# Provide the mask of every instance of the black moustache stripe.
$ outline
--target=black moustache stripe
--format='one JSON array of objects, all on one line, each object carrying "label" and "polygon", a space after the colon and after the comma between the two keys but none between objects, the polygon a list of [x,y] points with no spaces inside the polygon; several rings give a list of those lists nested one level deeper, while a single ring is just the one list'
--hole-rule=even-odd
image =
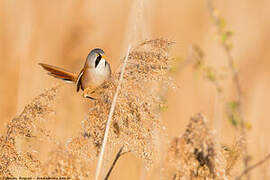
[{"label": "black moustache stripe", "polygon": [[99,54],[95,61],[95,69],[97,67],[102,57],[100,54]]}]

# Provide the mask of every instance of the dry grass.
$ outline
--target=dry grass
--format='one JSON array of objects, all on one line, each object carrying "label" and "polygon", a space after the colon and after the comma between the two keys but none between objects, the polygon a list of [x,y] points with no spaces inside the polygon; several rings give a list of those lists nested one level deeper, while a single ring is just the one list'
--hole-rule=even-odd
[{"label": "dry grass", "polygon": [[[21,114],[10,121],[7,125],[6,134],[2,135],[0,141],[1,152],[0,177],[16,177],[25,174],[29,176],[44,177],[67,177],[73,179],[92,179],[98,156],[100,152],[108,116],[119,79],[120,72],[115,72],[107,82],[93,92],[85,92],[94,94],[96,98],[91,106],[86,119],[82,121],[82,132],[78,135],[69,139],[65,143],[57,142],[45,125],[55,111],[53,107],[59,86],[54,87],[45,91],[32,100],[24,109]],[[163,127],[160,116],[165,99],[163,89],[173,88],[174,84],[168,73],[172,67],[170,61],[169,52],[172,42],[161,38],[145,41],[133,48],[129,54],[128,59],[116,103],[111,126],[109,130],[108,147],[106,151],[106,164],[102,166],[102,176],[105,177],[105,172],[109,170],[109,160],[113,160],[113,153],[117,148],[122,147],[105,178],[108,178],[119,157],[127,153],[132,153],[144,162],[144,166],[148,169],[154,165],[161,157],[159,153],[158,138],[164,136]],[[244,143],[240,139],[236,143],[222,146],[216,139],[212,131],[208,128],[206,120],[200,113],[191,118],[183,135],[174,139],[167,151],[167,159],[164,173],[168,179],[230,179],[238,176],[234,169],[242,154],[241,150]],[[48,142],[55,145],[51,150],[49,157],[44,161],[40,160],[36,154],[37,149],[31,147],[37,142]],[[27,148],[22,148],[20,144],[28,142]]]},{"label": "dry grass", "polygon": [[[136,47],[131,51],[121,87],[117,100],[116,106],[113,118],[113,123],[110,135],[110,143],[124,145],[124,151],[130,151],[136,153],[137,155],[151,164],[154,156],[155,150],[153,142],[153,133],[162,126],[159,117],[159,108],[163,102],[162,97],[160,97],[159,92],[160,86],[164,86],[164,83],[170,81],[166,75],[169,69],[169,59],[167,50],[171,43],[168,40],[158,39],[152,41],[148,41]],[[98,94],[98,100],[94,102],[94,106],[90,111],[87,119],[83,122],[85,132],[96,147],[96,151],[98,152],[102,142],[107,117],[119,78],[119,73],[115,73],[109,81],[102,87],[95,92]]]},{"label": "dry grass", "polygon": [[[125,155],[120,152],[120,157],[108,179],[162,179],[194,179],[269,179],[269,108],[270,103],[268,94],[269,88],[269,32],[270,26],[269,1],[236,2],[231,0],[225,1],[213,1],[218,8],[207,8],[207,1],[172,1],[168,3],[161,0],[147,1],[147,8],[142,1],[99,2],[65,1],[13,1],[0,1],[0,70],[1,74],[0,99],[1,134],[0,139],[0,179],[4,177],[25,177],[62,176],[74,179],[93,179],[104,133],[106,121],[119,78],[121,66],[115,72],[124,42],[129,40],[123,34],[127,28],[136,30],[125,32],[136,42],[140,41],[139,35],[170,37],[178,43],[173,47],[172,55],[167,54],[172,42],[162,39],[153,39],[145,41],[133,47],[117,101],[109,136],[109,140],[102,169],[103,178],[115,159],[115,155],[122,146]],[[98,101],[90,102],[82,98],[67,86],[60,91],[58,87],[52,88],[33,99],[39,90],[50,86],[54,79],[47,77],[38,67],[36,63],[42,61],[61,66],[75,72],[79,71],[87,53],[96,46],[104,49],[114,72],[112,79],[94,93]],[[166,72],[173,71],[180,88],[169,94],[167,103],[165,93],[174,85]],[[212,83],[207,83],[199,78],[194,78],[193,69],[189,67],[191,58],[196,60],[194,67],[201,67],[201,75]],[[161,131],[166,127],[170,143],[170,149],[160,142],[165,133]],[[171,57],[177,59],[181,68],[170,67]],[[197,54],[185,55],[192,43],[199,45],[192,49]],[[157,163],[161,158],[163,149],[168,153],[168,159]],[[60,106],[54,106],[56,97],[60,99]],[[197,112],[201,112],[205,115],[196,115],[189,120],[190,116]],[[182,63],[182,58],[187,56],[189,60]],[[247,131],[239,136],[240,128]],[[245,160],[246,168],[240,160]],[[135,8],[130,17],[127,16]],[[165,162],[166,168],[161,168]],[[162,121],[160,115],[162,110]]]},{"label": "dry grass", "polygon": [[89,159],[91,158],[83,157],[79,156],[76,152],[72,151],[68,151],[70,150],[64,145],[59,145],[59,147],[58,147],[50,153],[50,157],[48,161],[41,165],[41,169],[38,173],[41,178],[42,176],[49,177],[68,177],[72,179],[92,179],[93,177],[93,173],[90,169],[90,164],[93,162]]},{"label": "dry grass", "polygon": [[[15,146],[16,140],[15,136],[22,136],[26,138],[36,138],[39,133],[43,135],[48,136],[46,129],[36,127],[38,119],[44,119],[54,110],[50,107],[55,98],[57,88],[53,88],[43,93],[37,97],[26,107],[19,117],[14,118],[7,126],[7,135],[2,137],[1,145],[2,149],[1,154],[1,159],[5,160],[1,166],[1,176],[15,176],[9,169],[11,165],[19,166],[39,175],[50,176],[66,176],[78,179],[90,177],[94,174],[90,167],[87,167],[91,160],[96,160],[99,153],[105,130],[105,126],[107,118],[119,78],[120,72],[115,72],[110,79],[95,91],[95,95],[97,99],[92,107],[89,111],[88,116],[83,122],[83,131],[78,137],[74,137],[63,145],[59,145],[56,149],[52,151],[48,161],[42,163],[29,152],[18,152]],[[110,130],[108,143],[111,148],[120,145],[124,147],[123,152],[132,152],[138,157],[145,161],[147,167],[151,166],[157,158],[158,152],[155,139],[162,126],[160,119],[160,107],[164,104],[164,99],[160,93],[160,89],[167,88],[173,84],[167,75],[170,68],[168,51],[173,42],[163,39],[156,39],[154,40],[146,41],[133,48],[129,56],[129,60],[126,69],[114,112],[112,126]],[[6,158],[8,153],[10,158]]]},{"label": "dry grass", "polygon": [[35,98],[33,100],[30,104],[26,105],[22,113],[18,116],[11,120],[7,125],[7,129],[6,134],[1,136],[0,147],[0,160],[0,177],[13,177],[15,172],[11,170],[15,168],[22,168],[32,173],[38,172],[41,165],[41,163],[36,157],[34,152],[30,148],[26,151],[21,151],[17,145],[20,137],[27,141],[39,141],[48,139],[50,133],[41,125],[50,114],[54,112],[53,108],[53,104],[55,100],[58,86],[52,88],[47,90]]}]

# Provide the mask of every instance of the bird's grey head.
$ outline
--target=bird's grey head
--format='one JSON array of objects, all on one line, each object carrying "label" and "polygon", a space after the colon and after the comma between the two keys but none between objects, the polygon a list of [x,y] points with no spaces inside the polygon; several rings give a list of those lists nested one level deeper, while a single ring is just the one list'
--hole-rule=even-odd
[{"label": "bird's grey head", "polygon": [[92,68],[96,68],[100,65],[106,65],[106,63],[107,63],[105,58],[104,51],[102,49],[96,48],[92,50],[90,50],[92,51],[88,54],[86,64],[87,66]]}]

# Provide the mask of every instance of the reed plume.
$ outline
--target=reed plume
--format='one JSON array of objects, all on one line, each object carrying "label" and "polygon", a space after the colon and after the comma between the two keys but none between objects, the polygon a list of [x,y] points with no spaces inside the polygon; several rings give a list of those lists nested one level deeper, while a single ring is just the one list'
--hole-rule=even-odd
[{"label": "reed plume", "polygon": [[168,155],[169,168],[173,173],[171,178],[176,179],[219,179],[221,180],[228,179],[225,170],[226,163],[219,144],[215,140],[213,133],[209,129],[206,124],[205,118],[202,115],[198,114],[191,118],[189,123],[183,135],[174,139],[171,144],[169,148]]},{"label": "reed plume", "polygon": [[[166,75],[170,69],[169,56],[168,52],[172,42],[161,38],[152,40],[145,41],[133,48],[129,55],[128,60],[121,87],[117,100],[113,117],[113,121],[110,134],[109,144],[114,145],[124,145],[124,152],[132,152],[145,161],[149,166],[152,162],[156,151],[153,139],[153,132],[162,127],[159,117],[160,112],[159,108],[163,103],[163,97],[160,96],[160,87],[165,85],[168,86],[171,82],[170,78]],[[104,134],[106,121],[118,82],[120,72],[116,72],[112,76],[104,85],[95,91],[98,97],[94,104],[93,108],[88,112],[88,117],[83,123],[84,133],[89,139],[95,147],[96,151],[96,156],[99,152]]]},{"label": "reed plume", "polygon": [[0,137],[0,177],[14,177],[16,169],[21,168],[25,171],[30,173],[34,173],[38,171],[41,163],[34,152],[30,149],[26,151],[21,151],[17,143],[22,139],[28,141],[39,141],[42,139],[46,140],[50,135],[50,133],[42,124],[46,118],[48,118],[50,114],[54,112],[53,105],[54,104],[58,88],[58,86],[46,90],[36,97],[27,105],[25,107],[21,114],[11,120],[7,125],[7,130],[6,134]]}]

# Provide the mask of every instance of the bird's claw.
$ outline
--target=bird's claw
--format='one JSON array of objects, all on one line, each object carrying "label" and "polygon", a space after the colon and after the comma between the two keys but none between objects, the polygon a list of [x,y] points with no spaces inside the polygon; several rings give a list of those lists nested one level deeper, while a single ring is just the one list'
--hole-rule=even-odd
[{"label": "bird's claw", "polygon": [[87,95],[83,97],[88,98],[92,100],[96,100],[97,99],[90,96]]},{"label": "bird's claw", "polygon": [[84,98],[88,98],[92,100],[96,100],[96,98],[89,96],[88,93],[84,92],[83,95]]}]

